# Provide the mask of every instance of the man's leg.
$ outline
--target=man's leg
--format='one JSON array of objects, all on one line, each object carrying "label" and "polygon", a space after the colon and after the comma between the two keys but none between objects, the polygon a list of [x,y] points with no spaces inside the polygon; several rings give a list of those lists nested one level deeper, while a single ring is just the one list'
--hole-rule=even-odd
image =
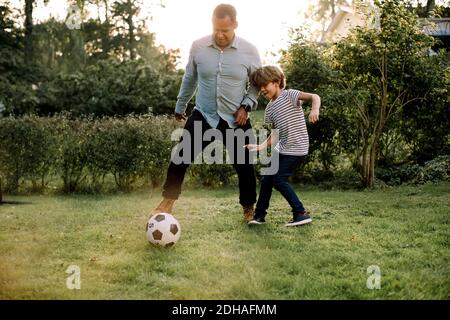
[{"label": "man's leg", "polygon": [[[239,201],[243,208],[244,220],[249,221],[253,218],[254,212],[254,205],[256,201],[256,184],[255,169],[250,157],[250,153],[248,149],[242,146],[249,143],[254,143],[256,140],[249,120],[245,126],[239,128],[248,133],[252,137],[246,136],[244,141],[236,136],[233,136],[233,149],[230,150],[231,146],[227,145],[227,136],[225,132],[229,128],[227,124],[223,119],[218,127],[221,131],[224,138],[224,143],[227,147],[235,170],[238,176],[239,192]],[[238,155],[240,151],[241,156]]]},{"label": "man's leg", "polygon": [[[189,161],[178,163],[170,162],[162,193],[163,199],[156,209],[153,210],[153,214],[160,212],[164,212],[171,213],[174,202],[178,199],[181,192],[181,188],[185,175],[187,169],[197,156],[210,142],[208,141],[204,142],[202,138],[205,131],[211,128],[199,111],[194,110],[193,112],[186,122],[184,128],[189,134],[191,138],[180,142],[177,148],[177,153],[182,159],[184,154],[182,150],[190,150],[190,156],[185,158]],[[195,122],[200,123],[202,128],[200,137],[194,135],[194,128]],[[194,141],[196,138],[198,140],[197,144],[201,142],[201,149],[197,150],[194,147]]]},{"label": "man's leg", "polygon": [[270,201],[272,193],[273,181],[273,176],[271,175],[266,175],[262,177],[260,185],[260,190],[257,203],[256,206],[254,219],[264,219],[267,213],[267,209],[269,208]]}]

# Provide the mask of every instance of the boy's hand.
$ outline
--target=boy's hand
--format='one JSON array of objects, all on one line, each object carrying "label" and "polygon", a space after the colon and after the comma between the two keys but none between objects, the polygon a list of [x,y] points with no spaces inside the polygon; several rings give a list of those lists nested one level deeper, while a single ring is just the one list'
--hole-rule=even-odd
[{"label": "boy's hand", "polygon": [[319,110],[314,109],[312,110],[311,111],[309,115],[309,122],[312,123],[316,123],[319,119]]},{"label": "boy's hand", "polygon": [[186,117],[184,113],[183,114],[179,113],[176,113],[175,111],[175,119],[180,122],[181,121],[187,120],[186,119]]},{"label": "boy's hand", "polygon": [[256,144],[248,144],[243,147],[247,148],[250,151],[257,151],[261,150],[261,149],[260,145]]}]

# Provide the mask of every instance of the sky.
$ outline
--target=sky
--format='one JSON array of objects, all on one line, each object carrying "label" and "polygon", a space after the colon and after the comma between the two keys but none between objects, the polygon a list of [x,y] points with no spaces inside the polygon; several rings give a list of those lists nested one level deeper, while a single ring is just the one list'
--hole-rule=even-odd
[{"label": "sky", "polygon": [[[239,25],[235,33],[256,45],[259,51],[264,64],[276,64],[279,58],[279,50],[287,47],[289,40],[289,29],[293,27],[305,26],[312,30],[321,29],[321,25],[305,18],[310,3],[315,3],[319,0],[144,0],[144,5],[141,11],[141,18],[145,19],[149,30],[156,34],[156,45],[163,45],[169,49],[180,49],[181,58],[177,68],[184,68],[188,59],[189,49],[193,41],[212,32],[211,18],[212,12],[216,5],[220,3],[229,3],[235,6],[237,10],[237,18]],[[42,0],[36,0],[37,6],[34,11],[34,19],[41,21],[45,20],[52,16],[63,21],[67,15],[68,9],[67,1],[57,0],[51,0],[45,7]],[[10,0],[15,7],[22,7],[24,0]],[[91,10],[95,18],[97,13],[95,6]],[[450,0],[436,0],[437,4]],[[427,0],[415,0],[423,3]],[[158,6],[162,2],[164,7]]]},{"label": "sky", "polygon": [[[279,49],[286,48],[289,40],[289,29],[310,22],[305,22],[304,16],[310,2],[315,0],[177,0],[162,0],[164,7],[159,6],[160,0],[146,0],[141,11],[141,16],[146,19],[146,23],[150,31],[156,33],[156,45],[163,45],[167,48],[174,49],[179,48],[181,57],[178,67],[183,69],[187,61],[190,47],[193,41],[212,32],[211,15],[215,6],[221,3],[228,3],[234,5],[237,10],[238,27],[235,33],[253,43],[259,50],[263,63],[275,64],[279,57]],[[50,15],[63,21],[68,11],[67,1],[55,0],[50,0],[48,4],[44,7],[42,0],[37,0],[38,5],[34,11],[33,18],[39,21],[46,20]],[[10,1],[20,6],[21,1],[17,0]]]},{"label": "sky", "polygon": [[236,30],[236,34],[248,40],[257,47],[264,62],[269,63],[275,63],[278,58],[270,53],[277,53],[282,48],[286,48],[289,38],[289,28],[301,25],[304,21],[303,16],[308,7],[308,0],[242,0],[238,1],[232,0],[225,1],[217,0],[197,0],[193,1],[173,0],[165,0],[165,7],[154,10],[155,14],[151,26],[156,35],[156,40],[168,48],[180,48],[183,62],[186,61],[192,41],[212,32],[211,15],[216,5],[224,2],[234,5],[237,11],[238,28]]}]

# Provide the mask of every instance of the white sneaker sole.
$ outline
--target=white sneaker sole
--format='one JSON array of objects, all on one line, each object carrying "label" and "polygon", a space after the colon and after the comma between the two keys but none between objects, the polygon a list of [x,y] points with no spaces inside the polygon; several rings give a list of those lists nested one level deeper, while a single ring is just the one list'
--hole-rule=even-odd
[{"label": "white sneaker sole", "polygon": [[258,225],[265,224],[265,222],[260,222],[253,220],[252,220],[248,222],[248,225]]},{"label": "white sneaker sole", "polygon": [[312,220],[313,219],[310,218],[300,221],[292,223],[285,224],[286,227],[297,226],[307,224],[312,222]]}]

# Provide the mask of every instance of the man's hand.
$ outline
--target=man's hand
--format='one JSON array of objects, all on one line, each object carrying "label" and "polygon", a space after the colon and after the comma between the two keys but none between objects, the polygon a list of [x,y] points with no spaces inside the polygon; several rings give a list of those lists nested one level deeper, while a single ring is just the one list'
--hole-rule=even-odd
[{"label": "man's hand", "polygon": [[175,112],[175,119],[180,122],[186,120],[186,116],[183,112],[182,114],[180,113]]},{"label": "man's hand", "polygon": [[235,124],[237,124],[239,126],[244,126],[247,122],[247,113],[243,107],[241,107],[234,113],[235,119]]}]

